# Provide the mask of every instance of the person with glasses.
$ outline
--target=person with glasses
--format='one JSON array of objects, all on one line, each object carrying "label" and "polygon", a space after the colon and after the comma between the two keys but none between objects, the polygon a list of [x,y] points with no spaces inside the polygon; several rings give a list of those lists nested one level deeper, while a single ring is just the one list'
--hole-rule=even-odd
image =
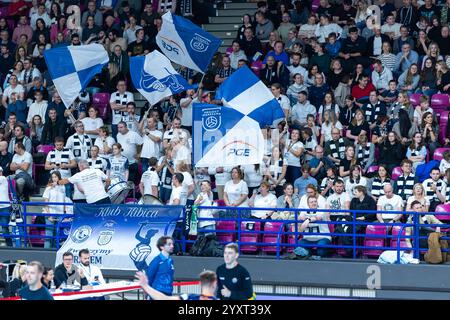
[{"label": "person with glasses", "polygon": [[84,124],[79,120],[75,122],[75,133],[69,137],[66,144],[66,148],[70,149],[73,153],[75,159],[77,163],[81,160],[87,160],[90,156],[90,148],[93,144],[90,137],[84,132]]},{"label": "person with glasses", "polygon": [[54,282],[57,289],[64,285],[72,285],[77,284],[83,286],[88,285],[88,281],[84,274],[82,270],[73,263],[73,254],[70,252],[65,252],[63,255],[63,262],[56,267],[54,273]]}]

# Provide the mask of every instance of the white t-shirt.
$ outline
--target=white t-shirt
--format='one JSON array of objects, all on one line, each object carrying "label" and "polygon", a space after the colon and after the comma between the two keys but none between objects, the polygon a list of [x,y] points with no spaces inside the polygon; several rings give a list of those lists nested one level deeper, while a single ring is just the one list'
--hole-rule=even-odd
[{"label": "white t-shirt", "polygon": [[[239,198],[240,198],[242,194],[246,194],[248,197],[248,188],[247,184],[244,180],[240,180],[240,182],[236,184],[233,183],[233,180],[229,180],[225,185],[224,190],[227,194],[230,205],[232,203],[236,203]],[[248,205],[248,198],[246,198],[246,200],[238,207],[247,207]]]},{"label": "white t-shirt", "polygon": [[[214,204],[212,191],[209,196],[206,192],[201,192],[198,196],[197,198],[201,196],[202,197],[202,201],[197,205],[201,206],[213,206]],[[198,217],[201,218],[214,218],[213,211],[212,209],[199,209],[197,213]],[[198,222],[198,227],[202,228],[203,227],[211,225],[215,225],[215,221],[213,220],[204,220]]]},{"label": "white t-shirt", "polygon": [[[89,131],[98,129],[104,125],[104,123],[102,119],[97,117],[98,118],[93,119],[89,117],[86,117],[81,120],[84,126],[84,130],[87,131]],[[98,136],[98,134],[88,134],[88,135],[91,139],[93,142]]]},{"label": "white t-shirt", "polygon": [[304,144],[300,141],[295,142],[291,146],[291,140],[287,140],[284,152],[284,158],[286,161],[288,166],[290,166],[301,167],[300,160],[300,158],[295,156],[290,150],[296,151],[296,152],[302,148],[304,149]]},{"label": "white t-shirt", "polygon": [[[183,174],[184,178],[182,185],[183,189],[183,193],[184,191],[187,197],[189,186],[190,186],[194,184],[194,182],[193,178],[190,173],[186,172],[180,172]],[[186,198],[189,200],[194,200],[194,196],[193,193]]]},{"label": "white t-shirt", "polygon": [[176,199],[179,199],[180,201],[179,205],[186,205],[187,195],[187,194],[184,190],[183,186],[179,186],[179,187],[172,186],[172,192],[169,201],[168,205],[173,205],[174,203],[172,202]]},{"label": "white t-shirt", "polygon": [[[323,122],[321,128],[321,134],[324,135],[324,142],[327,142],[331,140],[332,138],[331,132],[333,127],[332,123],[330,121],[327,125],[325,122]],[[336,128],[340,130],[342,130],[343,129],[342,124],[338,121],[337,121],[334,126]]]},{"label": "white t-shirt", "polygon": [[159,185],[160,180],[158,175],[155,171],[150,168],[148,170],[143,173],[141,180],[143,183],[144,190],[144,194],[152,194],[152,186],[154,186],[158,187]]},{"label": "white t-shirt", "polygon": [[[43,198],[49,201],[47,202],[54,203],[64,203],[65,201],[65,187],[61,185],[56,185],[58,186],[50,186],[46,188],[43,194],[42,198]],[[49,213],[63,214],[64,212],[64,205],[48,205]]]},{"label": "white t-shirt", "polygon": [[31,104],[28,111],[27,120],[28,123],[32,121],[32,120],[35,115],[39,115],[41,117],[42,123],[45,123],[45,119],[47,107],[48,105],[47,101],[44,100],[40,102],[35,102]]},{"label": "white t-shirt", "polygon": [[99,267],[96,266],[91,264],[87,267],[80,263],[80,264],[77,265],[79,269],[82,269],[86,278],[89,283],[90,284],[95,281],[95,278],[98,277],[98,278],[97,282],[100,284],[106,284],[106,282],[103,277],[102,273]]},{"label": "white t-shirt", "polygon": [[[134,102],[134,97],[132,93],[127,91],[124,92],[124,94],[121,94],[117,91],[112,94],[111,95],[110,100],[110,104],[113,103],[120,104],[125,107],[126,106],[128,102]],[[126,111],[122,111],[114,110],[113,111],[111,107],[112,115],[112,123],[113,125],[117,125],[122,119],[122,117],[128,114]]]},{"label": "white t-shirt", "polygon": [[[32,169],[33,159],[31,155],[31,154],[26,151],[25,151],[23,155],[15,154],[14,155],[12,161],[13,162],[17,164],[28,163],[30,164],[28,168],[27,172],[31,177],[32,175]],[[14,172],[17,174],[23,171],[24,170],[18,169]]]},{"label": "white t-shirt", "polygon": [[[262,194],[257,194],[255,197],[254,203],[254,207],[259,208],[276,208],[277,204],[277,199],[275,195],[271,193],[269,193],[265,196],[260,195]],[[252,216],[259,218],[265,218],[267,214],[271,212],[271,210],[252,210]]]},{"label": "white t-shirt", "polygon": [[[398,195],[394,194],[392,198],[390,199],[387,198],[386,195],[381,196],[378,200],[377,205],[381,206],[381,210],[386,211],[392,211],[403,210],[403,202],[402,198]],[[398,214],[394,214],[382,213],[382,219],[392,219]]]},{"label": "white t-shirt", "polygon": [[[199,102],[200,101],[196,98],[192,100],[187,107],[180,107],[180,109],[182,112],[181,122],[181,126],[185,126],[190,127],[192,126],[192,113],[193,103]],[[180,100],[180,105],[184,103],[189,100],[191,99],[189,98],[184,98]]]},{"label": "white t-shirt", "polygon": [[25,92],[23,85],[17,84],[15,88],[13,89],[10,84],[7,88],[4,89],[3,95],[8,97],[8,101],[11,97],[12,92],[13,93],[17,93],[18,95]]},{"label": "white t-shirt", "polygon": [[364,177],[360,177],[360,179],[358,183],[355,181],[352,183],[351,184],[350,179],[347,179],[345,185],[345,189],[346,191],[349,195],[352,200],[354,197],[354,188],[359,185],[360,186],[368,187],[367,186],[368,182],[366,178]]},{"label": "white t-shirt", "polygon": [[[141,155],[142,158],[146,158],[149,159],[152,157],[159,158],[160,154],[161,146],[161,141],[157,143],[150,139],[147,134],[143,134],[143,145]],[[151,135],[157,137],[161,139],[163,135],[161,131],[157,130],[152,130],[148,132]]]},{"label": "white t-shirt", "polygon": [[259,187],[261,183],[263,177],[261,168],[264,166],[261,163],[259,170],[255,171],[255,165],[251,164],[253,165],[242,165],[241,168],[244,173],[244,179],[247,184],[247,186],[252,187]]},{"label": "white t-shirt", "polygon": [[136,162],[135,155],[136,157],[137,151],[137,145],[141,145],[143,144],[143,140],[141,136],[137,133],[133,131],[129,130],[126,134],[117,133],[117,142],[120,143],[123,149],[122,154],[128,159],[130,164],[132,164]]},{"label": "white t-shirt", "polygon": [[77,173],[68,179],[70,183],[74,184],[78,183],[83,190],[84,195],[85,193],[87,203],[93,203],[108,197],[108,195],[105,190],[103,183],[107,178],[106,174],[101,171],[102,170],[89,168]]},{"label": "white t-shirt", "polygon": [[9,201],[10,202],[9,196],[8,181],[6,177],[4,176],[0,176],[0,202],[9,202],[7,203],[0,203],[0,208],[5,208],[10,207]]},{"label": "white t-shirt", "polygon": [[[98,146],[99,148],[99,155],[104,158],[108,158],[112,157],[112,153],[107,154],[104,154],[104,146],[102,138],[98,137],[95,141],[94,145]],[[109,136],[104,140],[109,148],[112,148],[112,146],[115,142],[115,139]]]},{"label": "white t-shirt", "polygon": [[[344,210],[345,208],[344,206],[346,202],[350,202],[350,198],[347,192],[342,192],[339,196],[336,192],[326,198],[327,208],[334,210]],[[344,213],[340,212],[331,212],[330,215],[341,215]]]}]

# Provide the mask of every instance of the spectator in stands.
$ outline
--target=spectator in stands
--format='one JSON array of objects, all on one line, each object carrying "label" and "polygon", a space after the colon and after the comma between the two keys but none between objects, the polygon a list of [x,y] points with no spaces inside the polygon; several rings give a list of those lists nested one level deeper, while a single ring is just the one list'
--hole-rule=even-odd
[{"label": "spectator in stands", "polygon": [[145,32],[142,28],[135,31],[136,40],[130,43],[129,42],[126,50],[127,50],[128,54],[130,57],[139,56],[144,56],[153,50],[152,46],[145,40]]},{"label": "spectator in stands", "polygon": [[53,108],[57,111],[57,118],[59,122],[64,124],[65,127],[67,123],[65,116],[65,114],[66,108],[60,97],[59,93],[56,91],[53,95],[53,101],[49,102],[48,105],[46,113],[46,117],[45,121],[46,123],[49,119],[49,110]]},{"label": "spectator in stands", "polygon": [[367,51],[366,42],[363,38],[358,35],[358,29],[355,27],[350,27],[348,33],[349,31],[349,37],[344,40],[341,51],[338,56],[344,60],[342,61],[345,72],[349,72],[352,70],[352,66],[357,65],[355,64],[360,63],[364,66],[368,64],[368,59],[365,55],[366,51]]},{"label": "spectator in stands", "polygon": [[9,78],[9,86],[4,89],[2,99],[2,104],[5,109],[6,109],[8,104],[10,101],[12,93],[16,93],[17,95],[17,100],[24,100],[24,95],[25,91],[22,85],[18,83],[17,76],[13,73]]},{"label": "spectator in stands", "polygon": [[301,171],[302,175],[294,181],[294,189],[295,193],[299,195],[299,197],[301,197],[306,194],[306,190],[307,186],[311,184],[312,185],[316,187],[318,186],[317,180],[310,175],[311,169],[310,164],[306,163],[301,166]]},{"label": "spectator in stands", "polygon": [[[14,129],[16,125],[21,125],[22,127],[26,127],[26,125],[22,122],[17,121],[17,118],[15,113],[13,111],[11,114],[10,112],[8,118],[7,116],[8,122],[5,126],[5,132],[4,137],[7,141],[11,139],[13,137],[14,133]],[[12,95],[15,96],[15,94]]]},{"label": "spectator in stands", "polygon": [[48,105],[47,101],[43,100],[43,97],[42,92],[36,90],[35,95],[35,102],[32,103],[29,108],[27,118],[27,123],[30,128],[32,123],[33,118],[35,115],[39,115],[43,121],[43,123],[45,123],[46,115],[46,113]]},{"label": "spectator in stands", "polygon": [[401,196],[405,203],[409,197],[413,194],[413,188],[416,182],[418,182],[416,176],[412,172],[412,162],[407,159],[403,159],[401,163],[402,175],[398,177],[394,185],[394,190],[396,194]]},{"label": "spectator in stands", "polygon": [[[300,201],[300,199],[297,194],[294,193],[294,187],[292,183],[286,182],[283,186],[283,194],[277,198],[277,208],[298,208]],[[277,211],[272,214],[272,220],[290,220],[294,219],[295,211]]]},{"label": "spectator in stands", "polygon": [[[13,126],[10,125],[15,125],[15,121],[24,126],[26,125],[26,121],[28,109],[25,101],[17,99],[17,93],[13,92],[11,95],[10,101],[7,106],[5,118],[8,119],[8,124],[6,127],[7,132],[6,133],[13,131]],[[14,123],[9,119],[11,115],[14,115],[15,120]]]},{"label": "spectator in stands", "polygon": [[387,183],[391,183],[391,181],[390,176],[386,167],[384,164],[380,164],[377,171],[375,176],[371,181],[370,186],[371,194],[374,200],[378,201],[379,197],[386,194],[384,192],[384,187]]},{"label": "spectator in stands", "polygon": [[[350,204],[352,197],[349,196],[349,192],[345,191],[344,183],[341,179],[337,179],[333,181],[329,180],[329,183],[332,184],[333,193],[326,198],[326,209],[336,210],[347,210],[350,208]],[[330,212],[330,221],[336,221],[337,216],[347,215],[350,213],[340,212]]]},{"label": "spectator in stands", "polygon": [[87,22],[83,23],[83,28],[82,35],[81,39],[84,44],[88,44],[98,39],[98,35],[100,31],[101,30],[99,26],[95,24],[94,16],[89,16],[86,21]]},{"label": "spectator in stands", "polygon": [[235,70],[230,65],[230,57],[225,55],[222,59],[222,65],[217,71],[215,77],[215,83],[218,85],[222,84]]},{"label": "spectator in stands", "polygon": [[[12,247],[13,245],[12,239],[9,237],[10,233],[8,224],[9,224],[11,212],[11,208],[9,196],[9,183],[7,177],[7,172],[3,172],[3,168],[4,167],[0,166],[0,203],[0,219],[0,224],[2,224],[1,228],[3,237],[4,237],[5,241],[7,247]],[[1,144],[4,142],[0,142]]]},{"label": "spectator in stands", "polygon": [[420,183],[416,183],[413,188],[413,193],[412,195],[408,197],[405,210],[408,211],[413,211],[413,205],[412,205],[415,201],[419,202],[422,206],[424,210],[423,212],[429,212],[430,203],[428,199],[425,195],[425,191],[424,186]]},{"label": "spectator in stands", "polygon": [[[309,210],[300,214],[299,220],[304,220],[299,229],[300,232],[310,233],[312,234],[305,234],[299,242],[299,247],[305,249],[301,245],[307,245],[306,249],[309,255],[309,250],[311,250],[314,245],[323,246],[329,245],[331,242],[331,236],[327,235],[320,235],[325,233],[330,233],[329,229],[328,224],[324,223],[317,224],[316,221],[322,222],[328,220],[328,213],[324,212],[318,212],[313,209],[325,209],[318,206],[318,200],[314,197],[308,197],[307,201]],[[328,253],[328,249],[320,246],[317,250],[317,255],[321,257],[325,257]],[[296,253],[299,251],[297,248],[293,251]]]},{"label": "spectator in stands", "polygon": [[367,188],[363,186],[356,186],[354,189],[354,197],[350,203],[350,210],[361,211],[368,211],[366,212],[356,212],[356,220],[361,221],[373,222],[377,220],[376,214],[372,212],[377,211],[377,204],[373,198],[367,193]]},{"label": "spectator in stands", "polygon": [[129,181],[129,161],[122,153],[122,146],[119,142],[112,145],[112,157],[108,158],[107,171],[107,176],[111,179],[116,178],[120,181]]},{"label": "spectator in stands", "polygon": [[148,162],[150,158],[154,157],[158,158],[160,153],[160,144],[163,136],[161,131],[157,130],[157,124],[155,119],[148,114],[146,118],[143,118],[139,125],[141,133],[143,137],[143,144],[142,151],[140,159],[143,167],[143,171],[147,171],[148,167],[149,167]]},{"label": "spectator in stands", "polygon": [[315,32],[315,36],[319,39],[318,40],[321,44],[325,44],[326,40],[331,33],[334,33],[339,40],[343,31],[341,27],[335,23],[330,22],[331,18],[331,15],[327,14],[321,14],[320,16],[319,14],[320,20],[320,21],[316,28]]},{"label": "spectator in stands", "polygon": [[367,179],[363,176],[362,175],[362,170],[361,166],[357,165],[352,165],[350,168],[350,174],[348,178],[349,179],[344,179],[345,183],[345,189],[348,193],[351,199],[354,195],[354,188],[359,185],[367,188],[368,184],[368,183]]},{"label": "spectator in stands", "polygon": [[433,168],[430,173],[430,177],[423,182],[423,186],[425,190],[425,195],[430,204],[429,208],[430,212],[434,212],[438,204],[442,204],[446,202],[447,190],[447,184],[444,180],[440,178],[440,172],[439,168]]},{"label": "spectator in stands", "polygon": [[287,162],[282,156],[280,152],[280,147],[276,146],[271,149],[271,155],[264,164],[264,171],[263,169],[264,176],[264,180],[270,184],[270,190],[275,192],[276,195],[279,196],[283,193],[283,186],[286,181],[285,177],[287,169]]},{"label": "spectator in stands", "polygon": [[395,40],[401,36],[400,31],[400,27],[403,26],[399,23],[395,22],[395,16],[393,13],[389,13],[386,18],[386,23],[383,24],[381,28],[381,33],[389,37],[389,38],[391,42]]},{"label": "spectator in stands", "polygon": [[323,125],[324,117],[324,113],[328,111],[328,122],[330,117],[330,113],[334,114],[332,115],[333,119],[338,119],[339,117],[340,109],[339,107],[335,102],[332,90],[330,91],[325,94],[324,99],[318,110],[318,123],[319,125]]},{"label": "spectator in stands", "polygon": [[[439,167],[441,174],[444,178],[445,175],[447,186],[450,187],[450,180],[447,174],[448,169],[450,169],[450,150],[446,150],[443,154],[443,158],[440,163]],[[449,192],[450,190],[446,191]],[[450,196],[450,194],[447,195]]]},{"label": "spectator in stands", "polygon": [[238,61],[242,59],[247,60],[247,57],[244,51],[240,49],[240,44],[238,40],[234,40],[232,43],[232,51],[229,55],[230,59],[230,64],[231,68],[236,69],[238,68]]},{"label": "spectator in stands", "polygon": [[34,95],[36,91],[40,91],[41,92],[43,96],[43,100],[49,101],[48,89],[43,85],[42,78],[40,77],[34,77],[33,80],[33,86],[28,90],[27,97],[26,95],[27,100],[30,99],[31,99],[33,103],[35,101],[35,97]]},{"label": "spectator in stands", "polygon": [[404,158],[405,152],[404,152],[399,138],[395,132],[392,131],[388,133],[387,138],[380,145],[380,155],[378,161],[382,163],[386,164],[388,171],[392,173],[392,169],[400,165],[401,162]]},{"label": "spectator in stands", "polygon": [[318,191],[318,187],[312,184],[308,184],[306,187],[306,191],[304,195],[300,196],[300,200],[298,208],[308,208],[308,197],[313,197],[317,198],[319,207],[324,210],[326,206],[326,200]]},{"label": "spectator in stands", "polygon": [[10,166],[10,170],[15,173],[14,178],[16,181],[16,187],[18,195],[21,199],[28,199],[31,192],[33,192],[35,185],[32,178],[32,169],[33,159],[30,153],[25,150],[25,146],[20,142],[16,142],[14,145],[14,151],[15,153],[12,159]]},{"label": "spectator in stands", "polygon": [[[262,181],[259,189],[254,189],[253,193],[248,202],[249,207],[262,208],[276,208],[277,204],[277,199],[275,195],[270,192],[270,185],[268,182]],[[252,210],[251,216],[254,218],[263,219],[269,219],[275,211],[267,210]]]},{"label": "spectator in stands", "polygon": [[327,172],[330,167],[335,167],[334,163],[329,158],[325,157],[324,156],[324,150],[322,146],[318,145],[315,148],[314,152],[314,156],[310,161],[311,170],[311,174],[317,181],[321,181],[323,179],[327,176]]},{"label": "spectator in stands", "polygon": [[398,89],[403,91],[407,91],[409,95],[410,94],[414,93],[419,85],[420,77],[417,64],[413,63],[410,67],[401,74],[398,79]]},{"label": "spectator in stands", "polygon": [[325,82],[323,74],[319,73],[315,75],[314,79],[314,83],[311,87],[310,86],[308,91],[309,97],[309,99],[312,105],[316,107],[316,111],[320,106],[323,103],[326,93],[330,91],[330,87]]},{"label": "spectator in stands", "polygon": [[388,87],[389,81],[393,79],[393,76],[391,71],[383,66],[381,61],[380,60],[376,60],[373,65],[374,69],[372,73],[372,83],[375,87],[380,93],[382,92]]},{"label": "spectator in stands", "polygon": [[331,140],[325,143],[325,154],[336,166],[340,166],[341,161],[345,159],[346,151],[347,146],[351,145],[350,140],[341,136],[341,131],[337,128],[331,128]]},{"label": "spectator in stands", "polygon": [[376,90],[376,89],[372,83],[369,83],[369,78],[366,74],[362,74],[358,81],[358,84],[353,86],[351,92],[351,94],[356,100],[355,104],[359,107],[361,107],[366,103],[368,102],[369,98],[371,92]]},{"label": "spectator in stands", "polygon": [[13,157],[13,154],[8,151],[8,145],[7,141],[0,141],[0,166],[3,170],[3,174],[5,177],[10,175],[10,171],[9,167]]},{"label": "spectator in stands", "polygon": [[286,66],[289,64],[289,57],[286,52],[284,47],[284,43],[280,40],[274,42],[273,50],[269,51],[266,55],[265,60],[264,58],[263,64],[266,64],[268,57],[274,57],[276,64],[280,61]]},{"label": "spectator in stands", "polygon": [[118,125],[118,130],[119,132],[117,136],[117,142],[120,143],[123,149],[123,154],[128,160],[130,165],[129,170],[130,172],[129,181],[135,181],[137,177],[138,171],[138,167],[136,159],[137,153],[137,147],[143,145],[143,140],[141,136],[137,133],[128,129],[125,122],[121,121]]},{"label": "spectator in stands", "polygon": [[[12,38],[11,38],[14,43],[18,43],[18,41],[21,35],[25,34],[29,40],[30,39],[31,39],[33,34],[33,30],[31,26],[28,23],[28,19],[26,15],[24,14],[25,15],[20,15],[20,17],[17,25],[13,33]],[[11,12],[8,13],[11,15]]]},{"label": "spectator in stands", "polygon": [[103,158],[99,156],[99,147],[95,145],[93,145],[90,150],[90,154],[91,156],[87,160],[89,167],[94,169],[98,169],[104,172],[106,172],[107,166],[107,161]]},{"label": "spectator in stands", "polygon": [[368,136],[365,134],[359,134],[357,142],[356,140],[355,148],[355,152],[357,156],[357,160],[361,167],[364,173],[368,170],[368,168],[374,164],[375,158],[375,145],[371,142],[368,141]]},{"label": "spectator in stands", "polygon": [[120,80],[117,84],[117,91],[112,94],[110,100],[110,104],[112,111],[112,136],[115,140],[117,136],[117,127],[118,123],[122,120],[122,118],[126,113],[126,107],[129,102],[134,102],[134,97],[132,93],[127,91],[126,84],[124,80]]},{"label": "spectator in stands", "polygon": [[96,8],[96,1],[90,0],[87,4],[87,10],[83,12],[81,19],[81,24],[84,25],[89,17],[93,17],[96,25],[100,27],[102,27],[103,23],[103,16],[101,12]]},{"label": "spectator in stands", "polygon": [[242,180],[243,174],[240,168],[236,167],[231,170],[231,177],[232,179],[225,184],[224,193],[224,201],[226,206],[235,207],[244,207],[248,206],[248,196],[249,192],[246,182]]},{"label": "spectator in stands", "polygon": [[291,120],[295,128],[300,128],[306,125],[307,119],[307,115],[310,114],[316,115],[316,111],[315,107],[307,100],[308,94],[306,90],[299,92],[297,99],[297,103],[293,105],[291,113]]},{"label": "spectator in stands", "polygon": [[48,113],[49,118],[43,127],[40,142],[40,144],[45,145],[51,145],[56,137],[63,137],[65,134],[65,124],[57,118],[57,112],[55,108],[48,109],[47,107]]},{"label": "spectator in stands", "polygon": [[422,133],[422,137],[424,142],[428,147],[430,151],[430,154],[434,154],[435,149],[438,148],[439,144],[438,138],[439,134],[439,126],[433,117],[433,113],[427,112],[423,114],[421,124],[419,128],[420,132]]},{"label": "spectator in stands", "polygon": [[347,145],[345,148],[345,154],[344,158],[340,160],[339,167],[339,174],[340,178],[344,178],[350,175],[351,173],[351,167],[357,164],[358,162],[357,158],[355,156],[355,150],[353,145]]},{"label": "spectator in stands", "polygon": [[42,198],[43,198],[45,202],[53,203],[50,205],[45,205],[42,212],[50,215],[45,216],[46,225],[45,232],[45,239],[44,248],[53,248],[55,243],[55,238],[56,232],[60,230],[56,228],[55,224],[60,219],[56,216],[64,214],[64,205],[59,205],[55,203],[65,203],[66,194],[64,186],[58,184],[58,181],[61,180],[61,173],[58,171],[53,171],[48,182],[47,186],[44,191]]},{"label": "spectator in stands", "polygon": [[[380,56],[384,53],[383,46],[385,42],[389,44],[390,47],[390,40],[388,36],[382,33],[382,29],[378,26],[373,27],[374,34],[368,39],[367,46],[367,52],[368,56],[372,59],[379,59],[379,55]],[[379,60],[381,60],[384,67],[385,67],[385,65],[381,59]],[[385,52],[388,53],[389,51]]]},{"label": "spectator in stands", "polygon": [[247,27],[244,32],[244,36],[243,38],[239,40],[239,42],[241,49],[245,52],[248,61],[255,61],[254,57],[257,52],[262,53],[262,47],[261,43],[258,38],[254,36],[254,32],[252,27]]},{"label": "spectator in stands", "polygon": [[422,93],[430,97],[434,94],[438,92],[437,84],[436,79],[437,79],[436,68],[431,58],[424,57],[425,64],[422,68],[420,75],[420,79],[418,88],[417,93]]},{"label": "spectator in stands", "polygon": [[59,264],[55,269],[55,274],[54,279],[55,285],[57,289],[65,285],[72,285],[77,284],[82,287],[88,285],[88,281],[85,275],[83,270],[73,264],[73,254],[70,252],[65,252],[63,255],[63,263]]},{"label": "spectator in stands", "polygon": [[35,115],[32,119],[31,125],[30,128],[30,134],[29,134],[32,141],[32,144],[33,148],[38,146],[40,143],[42,139],[43,130],[44,128],[44,124],[42,123],[42,119],[39,115]]},{"label": "spectator in stands", "polygon": [[398,115],[399,121],[394,124],[392,130],[399,138],[402,145],[406,147],[410,144],[415,133],[419,131],[416,124],[411,122],[410,118],[407,111],[403,109],[399,109]]},{"label": "spectator in stands", "polygon": [[407,149],[406,157],[413,163],[413,168],[415,172],[417,168],[420,165],[425,163],[425,161],[427,154],[427,150],[423,142],[423,140],[422,136],[420,132],[416,131],[413,136],[412,141],[411,143]]},{"label": "spectator in stands", "polygon": [[[8,45],[4,43],[0,40],[0,72],[1,74],[5,75],[7,74],[9,70],[13,68],[15,62],[14,58],[11,54]],[[1,34],[5,31],[0,31],[0,38],[1,40]]]},{"label": "spectator in stands", "polygon": [[66,148],[70,149],[73,153],[77,164],[81,160],[88,160],[90,148],[93,144],[90,138],[84,131],[84,127],[83,123],[79,120],[77,120],[74,125],[76,132],[68,138],[66,144]]},{"label": "spectator in stands", "polygon": [[255,14],[256,22],[256,35],[259,40],[268,40],[270,32],[274,31],[274,27],[273,22],[266,18],[266,14],[260,11],[259,11]]},{"label": "spectator in stands", "polygon": [[25,146],[25,150],[30,153],[32,152],[32,142],[30,138],[26,136],[25,137],[25,132],[24,127],[20,126],[21,125],[16,125],[14,128],[14,135],[10,141],[8,149],[8,152],[12,153],[14,152],[15,144],[19,142],[20,142]]},{"label": "spectator in stands", "polygon": [[109,132],[108,127],[104,126],[100,128],[99,129],[99,136],[95,141],[94,145],[98,146],[99,150],[99,154],[100,154],[102,158],[107,159],[111,156],[112,152],[112,147],[115,142],[113,138],[109,136]]},{"label": "spectator in stands", "polygon": [[54,280],[53,282],[54,276],[54,269],[50,267],[45,267],[41,281],[43,286],[50,290],[54,284]]},{"label": "spectator in stands", "polygon": [[184,178],[184,177],[182,173],[177,172],[173,174],[172,179],[172,187],[169,201],[168,201],[167,205],[185,205],[187,200],[187,195],[182,185]]},{"label": "spectator in stands", "polygon": [[[419,59],[417,52],[411,49],[412,45],[406,42],[401,46],[402,50],[402,51],[397,54],[396,57],[396,61],[394,69],[394,74],[398,76],[399,75],[405,71],[409,69],[410,66],[414,63],[418,64],[418,57]],[[404,1],[408,1],[410,0],[406,0]]]},{"label": "spectator in stands", "polygon": [[348,129],[346,132],[346,137],[351,140],[357,141],[360,134],[368,135],[369,133],[370,128],[369,127],[369,123],[365,121],[364,115],[362,110],[358,108],[355,112],[355,116],[354,117],[349,125]]},{"label": "spectator in stands", "polygon": [[43,274],[44,268],[41,263],[36,261],[32,261],[27,265],[25,276],[27,285],[19,290],[18,295],[24,300],[54,300],[54,299],[46,287],[44,287],[41,281]]},{"label": "spectator in stands", "polygon": [[436,63],[437,75],[437,82],[438,88],[441,93],[450,94],[450,72],[448,72],[448,68],[445,62],[444,61],[440,61]]},{"label": "spectator in stands", "polygon": [[[386,183],[383,188],[385,194],[379,197],[377,204],[377,211],[383,211],[382,213],[377,213],[377,218],[378,222],[383,223],[389,222],[390,223],[396,223],[400,221],[403,215],[399,211],[403,211],[403,202],[402,198],[398,195],[394,193],[393,187],[390,183]],[[397,213],[393,214],[387,213],[384,211],[397,211]]]}]

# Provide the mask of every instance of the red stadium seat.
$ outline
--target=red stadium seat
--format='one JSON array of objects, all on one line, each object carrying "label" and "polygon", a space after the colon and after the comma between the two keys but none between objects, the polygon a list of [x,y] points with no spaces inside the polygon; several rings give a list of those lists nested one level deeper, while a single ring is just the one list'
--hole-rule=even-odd
[{"label": "red stadium seat", "polygon": [[431,98],[431,106],[433,110],[437,113],[447,110],[447,108],[450,104],[449,95],[445,94],[434,94]]},{"label": "red stadium seat", "polygon": [[217,234],[218,240],[222,242],[222,241],[226,243],[233,242],[236,240],[236,225],[235,221],[218,221],[216,225],[216,229],[224,231],[224,230],[231,231],[230,233],[222,232],[217,232]]},{"label": "red stadium seat", "polygon": [[380,166],[370,166],[367,171],[367,174],[373,173],[378,171],[379,167]]},{"label": "red stadium seat", "polygon": [[[264,226],[264,231],[267,232],[271,232],[268,234],[263,234],[262,242],[266,244],[268,243],[273,244],[275,245],[273,246],[264,246],[262,247],[262,251],[266,253],[276,254],[277,250],[277,245],[276,247],[278,235],[276,234],[279,232],[280,228],[283,224],[282,222],[266,222]],[[280,243],[283,242],[283,236],[281,236],[280,241]],[[280,252],[281,252],[283,248],[281,245],[280,248]]]},{"label": "red stadium seat", "polygon": [[433,159],[439,161],[441,161],[443,159],[443,155],[445,151],[450,151],[450,148],[437,148],[434,153]]},{"label": "red stadium seat", "polygon": [[216,203],[218,207],[224,207],[226,206],[224,200],[222,199],[218,199],[217,198]]},{"label": "red stadium seat", "polygon": [[422,95],[423,94],[418,94],[416,93],[409,96],[410,103],[414,106],[414,107],[420,105],[420,98]]},{"label": "red stadium seat", "polygon": [[[261,222],[245,221],[241,223],[241,232],[244,231],[260,231],[261,229]],[[260,242],[260,238],[261,238],[259,233],[241,233],[240,241],[241,243],[246,242],[255,243]],[[244,253],[257,253],[259,249],[257,245],[246,244],[240,246],[240,251]]]},{"label": "red stadium seat", "polygon": [[392,171],[392,172],[391,176],[392,180],[396,181],[398,178],[399,177],[403,174],[403,172],[401,168],[402,167],[395,167]]},{"label": "red stadium seat", "polygon": [[435,212],[436,213],[435,217],[441,221],[444,222],[450,222],[450,204],[441,204],[437,206]]},{"label": "red stadium seat", "polygon": [[126,198],[124,203],[127,204],[137,204],[138,202],[139,201],[135,198]]},{"label": "red stadium seat", "polygon": [[[401,226],[395,226],[393,227],[392,228],[392,235],[393,237],[391,238],[390,245],[391,248],[397,248],[397,238],[401,228]],[[407,238],[403,237],[406,235],[406,231],[407,230],[403,229],[402,234],[400,240],[400,248],[411,248],[408,245],[406,240]]]},{"label": "red stadium seat", "polygon": [[96,106],[101,105],[109,105],[110,95],[109,93],[95,93],[93,97],[92,103]]},{"label": "red stadium seat", "polygon": [[445,111],[441,113],[440,112],[439,131],[439,141],[443,146],[445,143],[446,131],[448,120],[449,115],[449,111]]},{"label": "red stadium seat", "polygon": [[[35,237],[29,238],[29,242],[31,243],[32,247],[44,247],[45,239],[45,228],[43,227],[29,227],[29,231],[28,234],[32,236],[38,236],[40,237]],[[32,220],[32,224],[36,224],[36,216],[33,216]]]},{"label": "red stadium seat", "polygon": [[[371,247],[384,247],[385,245],[385,238],[378,237],[374,238],[376,237],[371,238],[370,236],[373,235],[381,236],[382,235],[386,236],[387,232],[387,227],[384,225],[368,225],[366,229],[366,235],[364,241],[364,246]],[[377,257],[384,251],[382,250],[367,249],[363,249],[363,255],[366,256],[373,256]]]}]

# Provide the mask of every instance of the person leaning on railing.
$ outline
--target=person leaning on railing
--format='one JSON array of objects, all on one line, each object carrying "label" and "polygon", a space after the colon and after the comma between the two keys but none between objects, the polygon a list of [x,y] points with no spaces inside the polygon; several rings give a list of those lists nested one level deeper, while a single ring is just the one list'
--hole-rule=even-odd
[{"label": "person leaning on railing", "polygon": [[[284,194],[277,198],[277,208],[298,208],[300,201],[300,199],[297,194],[294,193],[294,187],[292,183],[285,183],[283,186],[283,190]],[[276,211],[271,216],[272,220],[291,220],[295,219],[295,211]]]},{"label": "person leaning on railing", "polygon": [[[277,200],[276,196],[270,192],[270,184],[264,180],[261,184],[258,192],[255,191],[252,196],[249,200],[249,206],[259,208],[276,208]],[[251,216],[255,218],[262,219],[270,219],[274,211],[272,210],[252,210]]]}]

